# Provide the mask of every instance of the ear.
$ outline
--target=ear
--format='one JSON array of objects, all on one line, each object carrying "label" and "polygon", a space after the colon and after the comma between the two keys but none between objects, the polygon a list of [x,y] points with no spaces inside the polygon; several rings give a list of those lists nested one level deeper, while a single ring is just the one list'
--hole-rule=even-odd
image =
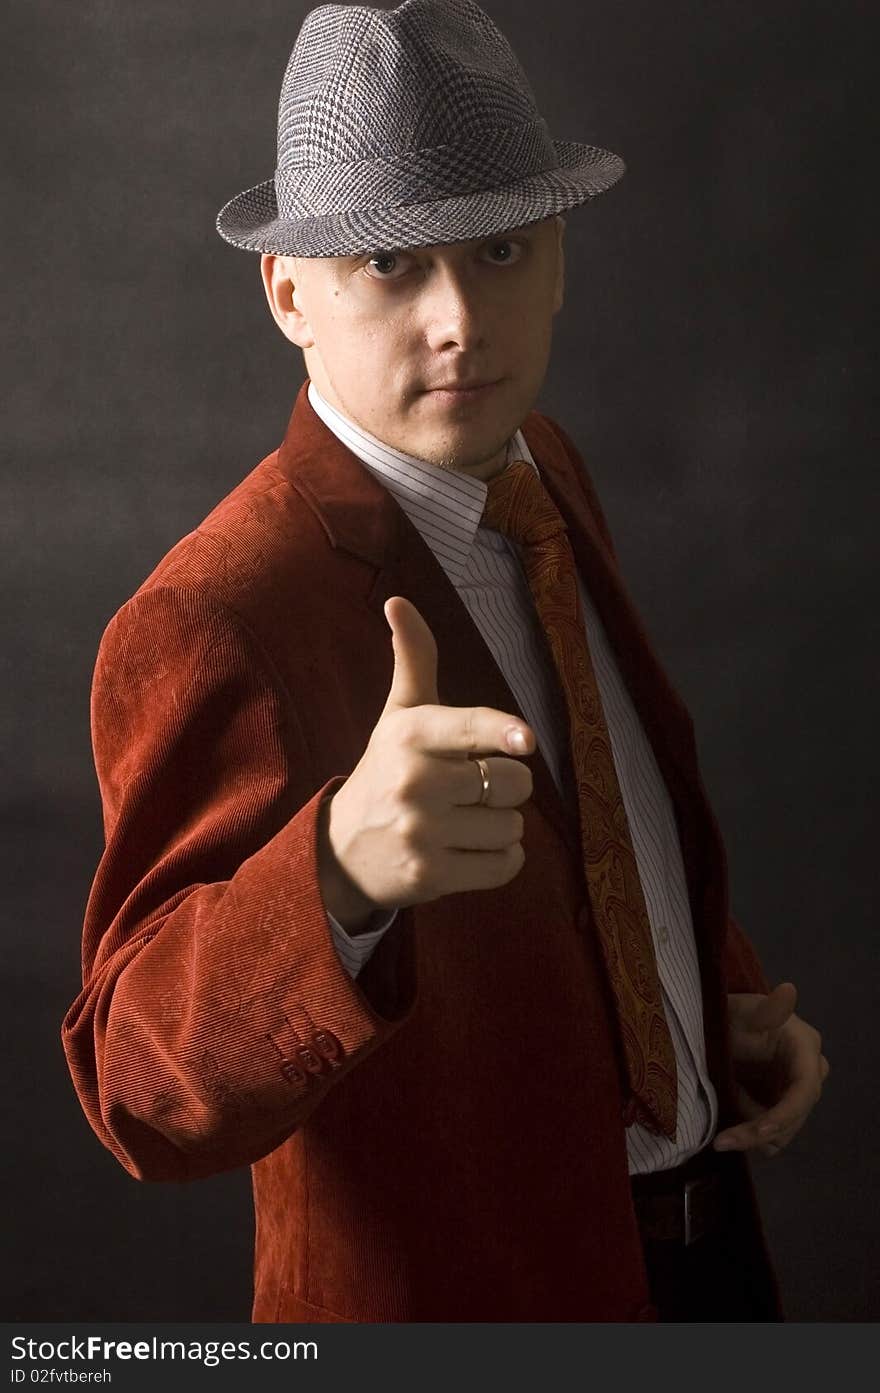
[{"label": "ear", "polygon": [[303,305],[303,295],[295,258],[263,253],[261,257],[261,277],[271,313],[282,332],[289,340],[303,349],[312,346],[315,341]]},{"label": "ear", "polygon": [[561,309],[564,298],[564,236],[566,225],[564,217],[556,214],[556,227],[558,239],[557,244],[557,257],[556,278],[554,291],[553,314],[557,313]]}]

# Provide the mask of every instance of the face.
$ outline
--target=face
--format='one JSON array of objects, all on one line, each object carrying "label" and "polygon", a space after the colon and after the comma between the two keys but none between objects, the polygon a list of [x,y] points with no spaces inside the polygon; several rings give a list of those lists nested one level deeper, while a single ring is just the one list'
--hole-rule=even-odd
[{"label": "face", "polygon": [[303,350],[308,374],[326,400],[385,443],[440,466],[488,479],[504,462],[506,442],[535,403],[545,375],[550,352],[553,318],[563,302],[563,218],[551,218],[492,236],[451,244],[391,250],[375,249],[361,255],[312,258],[261,256],[261,276],[273,316],[286,336]]}]

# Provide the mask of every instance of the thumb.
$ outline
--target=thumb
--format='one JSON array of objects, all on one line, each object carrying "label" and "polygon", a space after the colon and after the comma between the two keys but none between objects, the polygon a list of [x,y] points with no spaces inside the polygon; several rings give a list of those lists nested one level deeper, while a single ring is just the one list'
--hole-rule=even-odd
[{"label": "thumb", "polygon": [[392,682],[382,715],[391,710],[426,704],[439,704],[437,681],[438,657],[436,642],[429,626],[416,607],[403,596],[392,596],[385,602],[384,613],[392,631],[394,666]]},{"label": "thumb", "polygon": [[793,1012],[797,999],[797,989],[791,982],[780,983],[767,995],[760,997],[753,1007],[745,1024],[747,1029],[753,1031],[762,1031],[779,1029]]}]

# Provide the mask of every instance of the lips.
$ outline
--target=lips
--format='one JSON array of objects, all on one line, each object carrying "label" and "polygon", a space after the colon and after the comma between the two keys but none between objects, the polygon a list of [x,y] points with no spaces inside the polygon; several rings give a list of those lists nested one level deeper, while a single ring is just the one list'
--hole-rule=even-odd
[{"label": "lips", "polygon": [[425,389],[425,394],[433,397],[437,400],[449,403],[458,402],[477,401],[487,394],[499,384],[500,380],[471,381],[463,383],[449,383]]},{"label": "lips", "polygon": [[429,391],[446,391],[455,392],[477,390],[485,386],[494,385],[494,380],[482,380],[480,381],[450,382],[444,384],[440,384],[436,387],[428,388]]}]

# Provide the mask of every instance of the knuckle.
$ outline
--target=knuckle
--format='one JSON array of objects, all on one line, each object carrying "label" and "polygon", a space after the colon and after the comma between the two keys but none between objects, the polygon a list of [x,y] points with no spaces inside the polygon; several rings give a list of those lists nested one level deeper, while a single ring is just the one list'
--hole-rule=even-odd
[{"label": "knuckle", "polygon": [[423,852],[417,850],[411,852],[405,859],[403,867],[403,879],[407,895],[414,898],[423,897],[429,888],[428,881],[428,865],[427,858]]},{"label": "knuckle", "polygon": [[508,854],[512,864],[512,869],[510,879],[514,878],[523,867],[525,860],[525,853],[523,848],[521,842],[515,842],[508,850]]},{"label": "knuckle", "polygon": [[410,854],[420,848],[420,840],[423,830],[423,821],[420,811],[404,798],[396,818],[396,832],[400,841]]},{"label": "knuckle", "polygon": [[406,759],[401,763],[396,780],[396,795],[400,808],[417,817],[416,809],[423,791],[423,771],[416,759]]},{"label": "knuckle", "polygon": [[462,736],[464,746],[468,752],[473,752],[477,747],[476,729],[478,714],[484,709],[480,707],[470,707],[465,709]]},{"label": "knuckle", "polygon": [[521,841],[524,834],[525,822],[523,815],[517,809],[512,810],[513,832],[513,839],[518,842]]}]

